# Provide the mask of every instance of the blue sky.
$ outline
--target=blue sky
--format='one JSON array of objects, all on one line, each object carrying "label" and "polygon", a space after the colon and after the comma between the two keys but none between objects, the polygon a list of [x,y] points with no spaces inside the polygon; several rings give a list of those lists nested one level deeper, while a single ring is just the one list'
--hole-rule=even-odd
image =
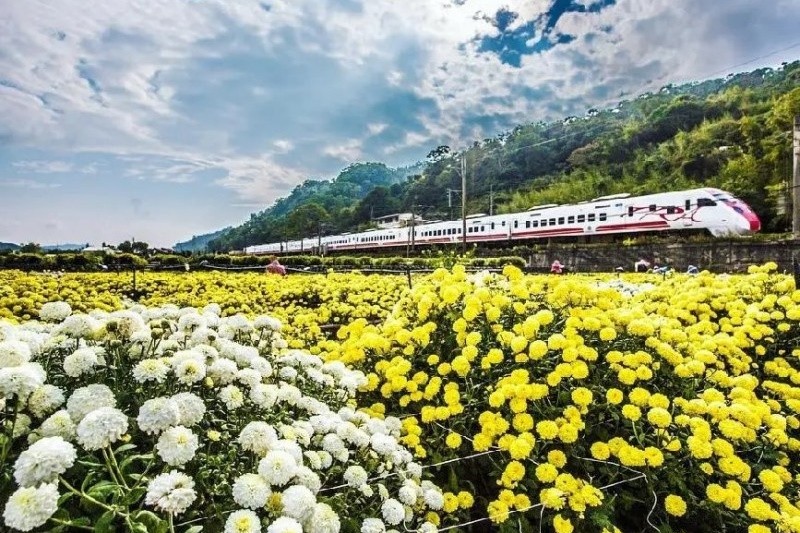
[{"label": "blue sky", "polygon": [[793,0],[403,0],[106,0],[88,5],[80,0],[3,0],[0,11],[0,241],[45,243],[121,241],[132,237],[162,246],[245,220],[307,178],[330,179],[349,163],[374,159],[396,166],[422,160],[430,149],[442,143],[458,148],[522,123],[584,114],[590,108],[616,105],[620,94],[632,96],[674,82],[696,80],[800,58],[800,41],[795,26],[800,17],[800,3]]}]

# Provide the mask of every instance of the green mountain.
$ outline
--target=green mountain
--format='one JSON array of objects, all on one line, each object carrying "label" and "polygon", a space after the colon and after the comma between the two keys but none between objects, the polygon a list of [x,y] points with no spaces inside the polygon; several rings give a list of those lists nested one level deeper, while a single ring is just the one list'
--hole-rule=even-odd
[{"label": "green mountain", "polygon": [[476,143],[460,153],[442,145],[430,151],[419,172],[405,179],[378,162],[349,166],[332,182],[308,181],[296,188],[291,195],[210,243],[210,249],[229,250],[255,244],[312,235],[353,230],[368,224],[371,218],[398,211],[410,211],[412,206],[427,218],[452,218],[460,213],[460,197],[447,189],[460,190],[461,157],[467,161],[468,212],[511,212],[546,203],[570,203],[612,193],[642,194],[702,186],[720,187],[742,198],[761,216],[764,231],[784,231],[792,224],[787,209],[792,170],[791,133],[793,116],[800,113],[800,60],[775,69],[765,68],[708,81],[666,86],[654,93],[646,93],[606,110],[591,109],[582,117],[567,117],[560,121],[530,123]]},{"label": "green mountain", "polygon": [[176,252],[202,252],[207,250],[209,242],[219,237],[233,228],[229,227],[211,233],[194,236],[187,241],[180,242],[176,243],[173,247]]},{"label": "green mountain", "polygon": [[16,251],[20,249],[20,246],[17,244],[5,242],[0,242],[0,252],[7,251]]}]

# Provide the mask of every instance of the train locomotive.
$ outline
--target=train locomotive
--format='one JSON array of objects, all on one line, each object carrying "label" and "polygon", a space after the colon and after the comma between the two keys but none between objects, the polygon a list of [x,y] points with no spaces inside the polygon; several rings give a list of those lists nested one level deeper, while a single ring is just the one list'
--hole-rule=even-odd
[{"label": "train locomotive", "polygon": [[[561,205],[551,204],[532,207],[526,211],[494,215],[471,215],[466,218],[466,242],[472,244],[495,243],[517,243],[539,239],[581,237],[652,232],[672,231],[676,232],[705,231],[716,237],[746,235],[760,230],[761,224],[758,217],[748,205],[728,192],[712,188],[694,189],[637,196],[622,194],[603,196],[575,204]],[[362,232],[306,238],[299,240],[250,246],[243,250],[248,254],[279,254],[318,251],[321,246],[326,252],[347,251],[372,251],[402,247],[456,244],[464,241],[463,219],[456,220],[421,222],[403,227],[367,230]]]}]

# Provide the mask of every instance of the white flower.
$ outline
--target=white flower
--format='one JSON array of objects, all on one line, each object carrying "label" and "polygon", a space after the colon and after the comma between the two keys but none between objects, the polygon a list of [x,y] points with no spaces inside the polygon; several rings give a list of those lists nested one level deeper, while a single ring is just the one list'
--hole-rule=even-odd
[{"label": "white flower", "polygon": [[188,358],[174,365],[174,372],[179,382],[186,384],[191,384],[203,380],[206,375],[206,368],[204,363],[192,358]]},{"label": "white flower", "polygon": [[300,522],[304,521],[312,515],[316,501],[314,494],[306,487],[302,485],[292,485],[282,492],[283,514],[296,519]]},{"label": "white flower", "polygon": [[250,322],[243,314],[238,314],[228,317],[225,320],[226,324],[233,329],[241,332],[245,332],[252,331],[253,328]]},{"label": "white flower", "polygon": [[390,498],[382,503],[381,510],[384,521],[390,525],[396,525],[402,522],[405,517],[405,508],[400,502],[395,499]]},{"label": "white flower", "polygon": [[240,407],[244,404],[244,396],[240,389],[233,385],[228,385],[220,390],[219,397],[229,410],[234,410]]},{"label": "white flower", "polygon": [[425,522],[417,529],[418,533],[438,533],[439,529],[436,525],[430,522]]},{"label": "white flower", "polygon": [[254,318],[253,325],[254,329],[266,329],[272,331],[279,331],[282,327],[282,323],[277,319],[271,316],[267,315],[260,315]]},{"label": "white flower", "polygon": [[221,385],[226,385],[230,383],[235,379],[238,368],[235,362],[229,359],[220,358],[213,362],[208,368],[208,374],[215,382]]},{"label": "white flower", "polygon": [[91,411],[104,407],[114,407],[116,404],[116,399],[110,388],[105,385],[99,384],[92,384],[87,386],[76,389],[72,394],[67,401],[67,409],[74,422],[78,423]]},{"label": "white flower", "polygon": [[145,359],[137,363],[132,372],[134,379],[139,383],[143,383],[147,381],[155,381],[159,383],[163,382],[166,378],[169,371],[169,367],[165,362],[160,359]]},{"label": "white flower", "polygon": [[254,370],[260,373],[263,378],[271,377],[273,373],[273,369],[269,361],[262,357],[256,357],[250,361],[250,367]]},{"label": "white flower", "polygon": [[40,320],[48,322],[60,322],[67,318],[72,312],[71,306],[68,303],[61,301],[51,302],[43,304],[40,310],[39,315]]},{"label": "white flower", "polygon": [[[30,432],[31,420],[27,414],[23,413],[18,413],[13,427],[12,440],[22,436],[26,435]],[[12,420],[10,418],[4,422],[7,429],[11,424]]]},{"label": "white flower", "polygon": [[37,436],[44,437],[59,436],[68,441],[74,440],[76,436],[76,426],[68,412],[65,410],[61,410],[54,413],[42,422],[41,426],[36,430]]},{"label": "white flower", "polygon": [[118,409],[111,407],[102,407],[88,413],[81,421],[78,425],[77,432],[77,439],[79,444],[85,449],[89,451],[100,449],[110,445],[118,440],[127,431],[128,425],[128,420],[126,415]]},{"label": "white flower", "polygon": [[297,465],[299,466],[303,464],[303,451],[301,447],[295,442],[284,439],[280,439],[274,444],[273,448],[274,450],[283,451],[289,453],[294,458]]},{"label": "white flower", "polygon": [[15,340],[7,340],[0,343],[0,368],[19,366],[29,361],[32,355],[29,345],[23,342]]},{"label": "white flower", "polygon": [[263,409],[271,409],[276,404],[278,397],[278,386],[271,384],[262,384],[255,385],[255,387],[251,388],[249,396],[251,400],[254,404]]},{"label": "white flower", "polygon": [[27,487],[37,485],[44,482],[48,483],[54,480],[72,466],[76,458],[76,451],[72,444],[66,442],[63,438],[56,436],[41,439],[20,454],[14,465],[14,478],[20,486]]},{"label": "white flower", "polygon": [[261,533],[261,523],[257,514],[250,510],[236,510],[228,518],[225,525],[224,533]]},{"label": "white flower", "polygon": [[261,383],[262,377],[261,373],[256,370],[252,368],[245,368],[238,371],[236,376],[236,380],[250,388],[251,388]]},{"label": "white flower", "polygon": [[204,318],[193,309],[188,312],[181,315],[178,321],[178,329],[184,331],[191,331],[197,328],[204,327],[206,326],[206,322]]},{"label": "white flower", "polygon": [[190,338],[191,344],[196,345],[202,345],[210,343],[214,341],[217,337],[217,332],[207,327],[199,327],[193,331]]},{"label": "white flower", "polygon": [[3,513],[5,525],[21,531],[29,531],[42,525],[57,511],[59,495],[56,484],[45,484],[38,487],[20,487],[10,496]]},{"label": "white flower", "polygon": [[53,385],[45,384],[34,391],[28,398],[28,408],[35,417],[41,418],[52,412],[63,404],[65,400],[63,391],[59,388]]},{"label": "white flower", "polygon": [[19,366],[0,368],[0,397],[6,397],[17,396],[18,398],[25,399],[35,390],[43,385],[46,378],[45,372],[38,363],[31,363],[29,362]]},{"label": "white flower", "polygon": [[423,491],[423,496],[425,503],[430,509],[435,510],[439,510],[443,508],[444,502],[444,498],[442,492],[437,489],[432,488]]},{"label": "white flower", "polygon": [[314,471],[307,467],[301,466],[295,476],[296,482],[305,486],[315,494],[321,489],[322,483],[318,475]]},{"label": "white flower", "polygon": [[314,508],[311,518],[304,522],[304,530],[308,533],[339,533],[341,525],[338,515],[330,506],[324,503],[317,503]]},{"label": "white flower", "polygon": [[386,529],[385,525],[383,521],[377,518],[367,518],[362,522],[361,533],[385,533]]},{"label": "white flower", "polygon": [[268,499],[272,493],[268,484],[259,474],[247,473],[238,477],[234,483],[232,490],[233,498],[237,504],[247,508],[255,510],[264,507]]},{"label": "white flower", "polygon": [[411,506],[415,504],[421,491],[417,485],[412,481],[406,481],[406,483],[399,489],[398,494],[398,498],[403,504]]},{"label": "white flower", "polygon": [[275,450],[270,450],[266,455],[259,463],[258,468],[258,473],[272,486],[278,486],[287,484],[296,474],[298,466],[293,456],[287,452]]},{"label": "white flower", "polygon": [[288,517],[282,516],[275,520],[267,529],[267,533],[303,533],[303,529],[300,523],[293,519]]},{"label": "white flower", "polygon": [[168,464],[172,466],[180,466],[191,460],[194,456],[199,445],[197,436],[189,429],[183,426],[176,426],[165,431],[159,438],[156,447],[159,456]]},{"label": "white flower", "polygon": [[242,430],[238,438],[238,441],[244,450],[251,451],[260,456],[264,456],[269,449],[272,448],[277,441],[277,433],[273,427],[265,422],[255,421],[247,424]]},{"label": "white flower", "polygon": [[356,465],[352,465],[346,469],[343,477],[348,486],[354,488],[358,488],[365,484],[368,479],[368,475],[366,471],[363,467]]},{"label": "white flower", "polygon": [[145,499],[145,503],[173,515],[177,515],[186,511],[191,504],[196,498],[196,493],[194,490],[194,483],[192,479],[184,473],[173,470],[171,472],[158,475],[149,483]]},{"label": "white flower", "polygon": [[177,405],[180,413],[179,424],[189,428],[199,423],[205,414],[206,410],[205,404],[203,400],[195,394],[187,392],[183,392],[172,396],[171,398]]},{"label": "white flower", "polygon": [[90,337],[99,326],[96,320],[88,315],[82,314],[70,315],[62,322],[58,328],[59,331],[73,338],[83,338]]},{"label": "white flower", "polygon": [[279,370],[278,376],[283,380],[292,381],[296,378],[298,374],[297,370],[292,367],[284,367]]},{"label": "white flower", "polygon": [[139,428],[146,433],[150,434],[162,432],[173,426],[180,425],[180,411],[177,404],[173,399],[164,397],[158,397],[144,402],[140,408],[137,420]]},{"label": "white flower", "polygon": [[66,374],[71,377],[78,377],[83,374],[91,372],[98,363],[98,356],[92,348],[81,348],[64,358],[63,367]]}]

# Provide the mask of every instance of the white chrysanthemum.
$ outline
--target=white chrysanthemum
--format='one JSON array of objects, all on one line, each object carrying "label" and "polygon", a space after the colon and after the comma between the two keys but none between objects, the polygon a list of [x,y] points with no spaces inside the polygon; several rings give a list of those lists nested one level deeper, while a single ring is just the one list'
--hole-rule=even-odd
[{"label": "white chrysanthemum", "polygon": [[240,367],[249,367],[252,360],[260,356],[257,348],[252,346],[247,346],[236,344],[233,353],[233,358]]},{"label": "white chrysanthemum", "polygon": [[173,470],[171,472],[158,475],[149,483],[145,499],[146,504],[173,515],[177,515],[185,512],[196,498],[196,493],[194,489],[194,481],[184,473]]},{"label": "white chrysanthemum", "polygon": [[235,362],[229,359],[220,358],[213,362],[208,368],[208,374],[215,382],[221,385],[226,385],[230,383],[235,379],[238,368]]},{"label": "white chrysanthemum", "polygon": [[188,312],[180,316],[177,326],[180,331],[191,331],[198,328],[207,326],[204,318],[193,309]]},{"label": "white chrysanthemum", "polygon": [[60,437],[46,437],[33,444],[19,455],[14,465],[14,478],[20,486],[27,487],[51,482],[73,465],[76,458],[75,447]]},{"label": "white chrysanthemum", "polygon": [[361,533],[385,533],[386,529],[385,525],[383,521],[377,518],[367,518],[362,522]]},{"label": "white chrysanthemum", "polygon": [[418,498],[421,494],[421,491],[417,485],[412,481],[407,481],[398,491],[398,498],[403,504],[411,506],[415,505]]},{"label": "white chrysanthemum", "polygon": [[358,488],[365,484],[368,479],[368,475],[365,469],[358,465],[352,465],[346,469],[343,477],[345,482],[352,488]]},{"label": "white chrysanthemum", "polygon": [[248,473],[238,477],[234,483],[232,490],[233,498],[237,504],[250,509],[256,510],[265,506],[272,492],[268,484],[259,474]]},{"label": "white chrysanthemum", "polygon": [[264,379],[273,375],[273,369],[271,363],[263,357],[256,357],[250,361],[250,368],[260,373],[260,374]]},{"label": "white chrysanthemum", "polygon": [[113,407],[117,404],[114,394],[108,386],[101,384],[92,384],[87,386],[76,389],[72,394],[67,401],[67,410],[70,414],[74,422],[78,423],[90,412],[103,407]]},{"label": "white chrysanthemum", "polygon": [[109,324],[114,324],[114,332],[118,338],[125,339],[129,339],[138,332],[148,329],[143,318],[138,314],[129,310],[123,310],[117,311],[111,314]]},{"label": "white chrysanthemum", "polygon": [[271,409],[276,404],[278,397],[278,386],[271,384],[262,384],[257,385],[250,390],[249,397],[254,404],[263,409]]},{"label": "white chrysanthemum", "polygon": [[72,312],[71,306],[66,302],[59,301],[55,302],[44,303],[40,310],[39,315],[40,320],[48,322],[60,322],[66,319]]},{"label": "white chrysanthemum", "polygon": [[384,501],[381,507],[381,511],[384,521],[390,525],[396,525],[400,523],[404,520],[406,513],[403,504],[395,499],[391,498]]},{"label": "white chrysanthemum", "polygon": [[245,368],[238,371],[236,375],[236,380],[243,384],[252,389],[255,386],[261,383],[262,379],[262,375],[256,370],[252,368]]},{"label": "white chrysanthemum", "polygon": [[259,421],[255,421],[247,424],[242,430],[238,438],[238,441],[244,450],[251,451],[259,456],[263,456],[274,446],[277,441],[277,434],[275,430],[270,424]]},{"label": "white chrysanthemum", "polygon": [[311,518],[304,522],[304,531],[307,533],[339,533],[341,527],[341,523],[338,514],[328,505],[324,503],[317,503],[314,508]]},{"label": "white chrysanthemum", "polygon": [[57,511],[59,495],[56,484],[45,484],[38,487],[20,487],[12,494],[7,503],[3,515],[6,526],[22,531],[29,531],[42,525]]},{"label": "white chrysanthemum", "polygon": [[439,529],[436,525],[430,522],[425,522],[417,529],[418,533],[438,533]]},{"label": "white chrysanthemum", "polygon": [[225,404],[227,409],[232,410],[236,409],[242,406],[245,398],[241,390],[237,387],[233,385],[228,385],[220,390],[219,395],[220,400]]},{"label": "white chrysanthemum", "polygon": [[298,374],[297,370],[292,367],[287,366],[280,369],[278,375],[280,379],[291,382],[295,380]]},{"label": "white chrysanthemum", "polygon": [[295,476],[295,481],[299,484],[306,486],[314,495],[321,490],[322,483],[318,475],[308,467],[300,466]]},{"label": "white chrysanthemum", "polygon": [[53,385],[45,384],[32,392],[28,399],[28,408],[33,415],[38,418],[42,418],[51,413],[61,406],[65,400],[64,392],[59,388]]},{"label": "white chrysanthemum", "polygon": [[51,437],[58,436],[68,441],[73,441],[76,436],[76,426],[69,413],[65,410],[61,410],[54,413],[42,422],[41,426],[36,431],[37,435],[41,437]]},{"label": "white chrysanthemum", "polygon": [[259,463],[258,468],[258,472],[270,486],[279,486],[287,484],[296,474],[298,467],[297,463],[292,455],[284,451],[270,450],[266,455]]},{"label": "white chrysanthemum", "polygon": [[256,329],[266,329],[272,331],[280,331],[282,328],[282,323],[278,319],[268,315],[258,315],[253,321],[253,327]]},{"label": "white chrysanthemum", "polygon": [[110,445],[118,440],[127,431],[128,425],[128,420],[126,415],[121,411],[112,407],[103,407],[92,411],[85,416],[78,425],[77,430],[77,441],[83,448],[89,451],[100,449]]},{"label": "white chrysanthemum", "polygon": [[253,330],[253,326],[247,318],[247,317],[241,314],[236,314],[225,319],[225,323],[230,327],[239,332],[248,332]]},{"label": "white chrysanthemum", "polygon": [[303,464],[303,451],[301,447],[295,442],[288,440],[284,439],[280,439],[276,441],[273,447],[274,450],[283,451],[289,453],[294,458],[297,465],[299,466]]},{"label": "white chrysanthemum", "polygon": [[193,331],[190,337],[190,343],[194,346],[203,345],[213,343],[216,339],[218,335],[216,331],[207,327],[199,327]]},{"label": "white chrysanthemum", "polygon": [[32,363],[28,362],[19,366],[0,368],[0,397],[7,397],[16,396],[24,400],[34,391],[43,385],[46,378],[45,372],[38,363]]},{"label": "white chrysanthemum", "polygon": [[139,383],[143,383],[149,381],[154,381],[161,384],[166,378],[169,372],[169,365],[160,359],[144,359],[135,365],[132,372],[134,379]]},{"label": "white chrysanthemum", "polygon": [[220,305],[216,303],[210,303],[203,307],[201,311],[203,315],[208,314],[216,315],[218,317],[222,314],[222,309]]},{"label": "white chrysanthemum", "polygon": [[195,383],[204,379],[206,375],[206,368],[204,363],[192,358],[187,358],[174,366],[174,373],[180,383],[187,384]]},{"label": "white chrysanthemum", "polygon": [[426,506],[435,511],[442,509],[444,503],[444,499],[443,495],[441,491],[437,489],[430,488],[423,491],[423,498]]},{"label": "white chrysanthemum", "polygon": [[0,343],[0,368],[19,366],[29,361],[32,355],[29,345],[23,342],[16,340],[7,340]]},{"label": "white chrysanthemum", "polygon": [[288,517],[282,516],[277,519],[268,526],[267,533],[303,533],[303,529],[300,523],[293,519]]},{"label": "white chrysanthemum", "polygon": [[346,451],[346,446],[343,440],[339,436],[334,433],[329,433],[323,437],[322,444],[322,449],[334,455],[339,454],[342,450]]},{"label": "white chrysanthemum", "polygon": [[[30,417],[24,413],[17,413],[15,421],[13,425],[12,440],[17,438],[26,435],[30,433],[31,421]],[[7,419],[5,423],[6,429],[11,425],[11,419]]]},{"label": "white chrysanthemum", "polygon": [[319,452],[310,450],[304,452],[304,458],[306,462],[312,470],[320,470],[322,467],[322,461]]},{"label": "white chrysanthemum", "polygon": [[373,434],[370,438],[370,444],[373,450],[382,455],[389,455],[393,454],[398,446],[397,440],[392,436],[381,434]]},{"label": "white chrysanthemum", "polygon": [[88,315],[82,314],[70,315],[62,322],[58,328],[58,331],[65,334],[70,337],[75,338],[87,338],[92,336],[95,331],[99,328],[99,324],[95,319]]},{"label": "white chrysanthemum", "polygon": [[198,438],[191,430],[183,426],[176,426],[165,431],[159,438],[156,447],[159,457],[171,466],[179,466],[185,464],[193,458],[199,445]]},{"label": "white chrysanthemum", "polygon": [[71,377],[78,377],[82,374],[92,372],[94,367],[98,364],[98,356],[92,348],[81,348],[64,358],[63,367],[66,374]]},{"label": "white chrysanthemum", "polygon": [[177,404],[180,413],[179,424],[187,427],[191,427],[199,423],[202,419],[206,411],[206,407],[204,402],[201,398],[194,394],[189,392],[183,392],[174,395],[170,398]]},{"label": "white chrysanthemum", "polygon": [[140,408],[137,419],[137,423],[140,429],[148,434],[159,433],[169,428],[180,424],[180,411],[177,404],[173,399],[165,397],[158,397],[144,402]]},{"label": "white chrysanthemum", "polygon": [[316,498],[312,492],[306,487],[302,485],[293,485],[284,490],[282,494],[283,514],[302,522],[311,517],[314,511],[314,507],[316,504]]},{"label": "white chrysanthemum", "polygon": [[413,462],[409,462],[406,466],[406,472],[413,478],[419,479],[422,475],[422,466],[417,463]]},{"label": "white chrysanthemum", "polygon": [[261,533],[261,523],[257,514],[250,510],[239,510],[232,512],[226,521],[224,529],[224,533]]}]

